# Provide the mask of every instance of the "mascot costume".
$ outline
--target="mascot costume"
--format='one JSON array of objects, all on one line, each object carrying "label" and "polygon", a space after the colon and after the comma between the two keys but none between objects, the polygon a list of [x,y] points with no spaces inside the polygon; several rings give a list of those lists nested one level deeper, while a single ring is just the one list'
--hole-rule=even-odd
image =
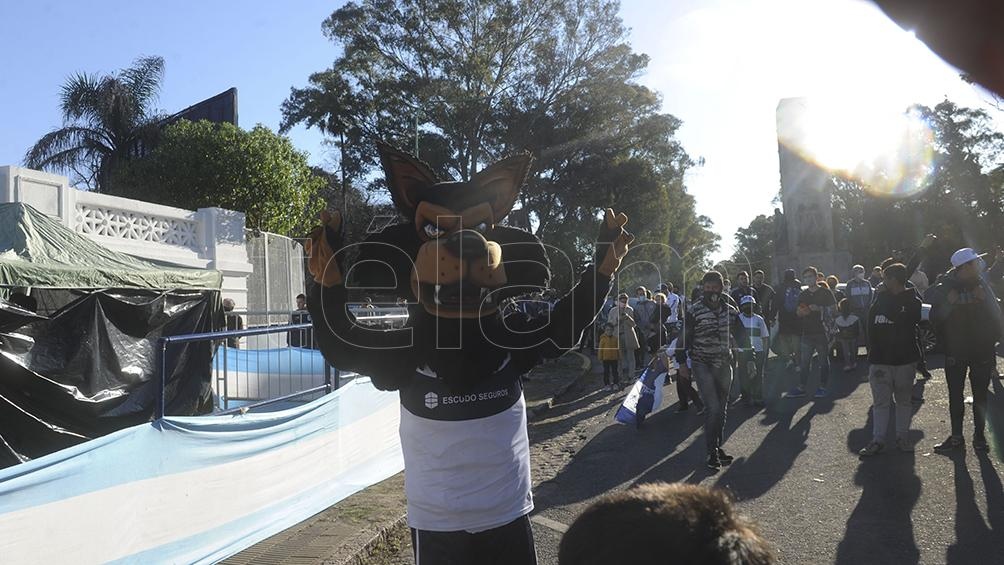
[{"label": "mascot costume", "polygon": [[[408,518],[417,563],[518,565],[537,563],[528,517],[533,507],[525,404],[521,378],[545,359],[556,357],[575,346],[607,296],[610,282],[633,238],[624,228],[627,216],[607,210],[598,234],[594,264],[584,269],[576,286],[555,304],[532,315],[514,305],[514,298],[547,288],[551,272],[542,242],[528,232],[503,225],[529,172],[533,158],[528,154],[513,155],[488,167],[465,182],[443,182],[419,159],[384,144],[377,145],[394,204],[407,221],[389,226],[357,243],[343,241],[343,222],[339,212],[322,213],[322,225],[313,230],[306,245],[313,282],[307,294],[316,340],[325,358],[334,366],[370,377],[377,388],[399,392],[401,405],[400,435],[404,459]],[[409,320],[403,329],[380,330],[356,323],[347,306],[352,288],[409,299]]]}]

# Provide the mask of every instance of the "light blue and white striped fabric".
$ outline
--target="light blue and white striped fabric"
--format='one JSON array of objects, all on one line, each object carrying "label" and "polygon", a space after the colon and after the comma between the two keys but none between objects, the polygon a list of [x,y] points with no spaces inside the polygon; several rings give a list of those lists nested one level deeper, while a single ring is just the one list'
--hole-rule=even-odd
[{"label": "light blue and white striped fabric", "polygon": [[299,522],[362,489],[403,470],[398,428],[400,419],[398,394],[375,390],[366,379],[357,379],[331,394],[297,408],[276,412],[221,416],[177,417],[130,428],[0,471],[0,561],[4,563],[213,563]]}]

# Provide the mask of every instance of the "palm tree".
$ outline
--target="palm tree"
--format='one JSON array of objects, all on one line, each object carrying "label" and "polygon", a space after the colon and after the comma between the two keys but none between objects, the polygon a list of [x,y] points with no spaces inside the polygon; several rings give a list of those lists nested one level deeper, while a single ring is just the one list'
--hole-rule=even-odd
[{"label": "palm tree", "polygon": [[164,60],[160,57],[139,57],[132,66],[113,75],[78,73],[68,78],[60,93],[63,126],[43,136],[26,154],[24,161],[27,167],[75,174],[80,182],[93,189],[108,192],[111,174],[117,165],[153,143],[159,130],[157,123],[161,117],[153,109],[163,76]]}]

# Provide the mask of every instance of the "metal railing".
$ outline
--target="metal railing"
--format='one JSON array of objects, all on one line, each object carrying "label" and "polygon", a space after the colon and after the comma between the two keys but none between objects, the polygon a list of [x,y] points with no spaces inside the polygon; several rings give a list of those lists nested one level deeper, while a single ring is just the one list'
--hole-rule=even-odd
[{"label": "metal railing", "polygon": [[[312,330],[312,323],[276,325],[237,330],[168,336],[159,339],[156,352],[159,381],[155,415],[159,419],[165,416],[168,378],[171,373],[169,347],[200,342],[211,342],[213,347],[212,366],[214,394],[219,398],[221,410],[216,410],[213,414],[226,414],[293,400],[314,394],[327,394],[339,387],[341,374],[327,363],[316,349],[305,347],[288,347],[281,350],[244,350],[227,346],[228,339]],[[235,399],[245,401],[241,406],[231,409],[229,405]],[[259,362],[263,355],[267,361],[266,371],[262,371]],[[243,374],[240,366],[242,356],[245,364]],[[244,395],[239,389],[244,381]],[[237,389],[231,392],[231,385]],[[314,385],[319,379],[322,383]]]}]

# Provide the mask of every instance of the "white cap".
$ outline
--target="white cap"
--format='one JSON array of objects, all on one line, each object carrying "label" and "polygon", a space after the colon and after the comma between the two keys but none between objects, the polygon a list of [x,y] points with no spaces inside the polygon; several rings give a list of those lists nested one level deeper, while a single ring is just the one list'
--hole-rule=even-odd
[{"label": "white cap", "polygon": [[956,268],[984,256],[977,253],[972,249],[968,247],[957,250],[951,257],[951,263],[954,269]]},{"label": "white cap", "polygon": [[740,306],[744,305],[749,303],[756,304],[756,299],[751,295],[744,295],[740,300]]}]

